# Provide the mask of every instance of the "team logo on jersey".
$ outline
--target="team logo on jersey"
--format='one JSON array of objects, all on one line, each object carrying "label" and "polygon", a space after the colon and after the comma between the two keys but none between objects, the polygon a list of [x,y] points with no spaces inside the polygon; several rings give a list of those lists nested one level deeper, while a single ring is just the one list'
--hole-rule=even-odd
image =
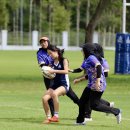
[{"label": "team logo on jersey", "polygon": [[58,68],[61,68],[61,65],[59,64]]}]

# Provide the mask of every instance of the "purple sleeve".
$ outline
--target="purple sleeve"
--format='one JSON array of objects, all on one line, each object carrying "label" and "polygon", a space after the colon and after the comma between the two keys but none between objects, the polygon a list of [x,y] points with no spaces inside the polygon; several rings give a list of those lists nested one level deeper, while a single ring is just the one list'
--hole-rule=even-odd
[{"label": "purple sleeve", "polygon": [[38,64],[45,63],[45,60],[43,56],[38,53],[37,56],[37,58]]},{"label": "purple sleeve", "polygon": [[109,71],[109,65],[106,59],[103,59],[103,64],[102,65],[104,69],[104,71]]},{"label": "purple sleeve", "polygon": [[100,64],[99,60],[94,56],[92,55],[88,57],[88,62],[94,67],[98,64]]},{"label": "purple sleeve", "polygon": [[85,69],[86,60],[84,60],[81,66],[81,68]]}]

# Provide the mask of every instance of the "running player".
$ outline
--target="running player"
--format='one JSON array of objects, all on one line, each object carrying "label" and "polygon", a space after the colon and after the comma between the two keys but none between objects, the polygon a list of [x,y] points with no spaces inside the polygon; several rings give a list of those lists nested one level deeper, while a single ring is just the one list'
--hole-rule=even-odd
[{"label": "running player", "polygon": [[[49,38],[44,36],[45,37],[41,37],[39,41],[41,48],[39,48],[39,50],[37,52],[37,60],[40,67],[45,66],[51,66],[53,62],[53,59],[49,56],[47,52],[47,48],[50,46],[50,42]],[[78,97],[74,92],[70,86],[69,92],[68,90],[67,95],[71,100],[73,100],[74,103],[78,105],[79,105],[79,99]],[[43,76],[43,81],[47,90],[48,90],[51,85],[53,84],[52,80],[49,79]],[[54,109],[53,100],[51,99],[48,101],[51,112],[52,117],[54,114]],[[42,102],[43,104],[43,100],[42,98]]]},{"label": "running player", "polygon": [[[47,117],[43,123],[58,122],[59,120],[59,102],[58,98],[59,96],[67,94],[67,93],[69,90],[70,85],[69,82],[68,72],[69,68],[69,64],[67,59],[63,57],[64,50],[62,50],[53,45],[50,45],[47,50],[48,54],[51,56],[54,61],[53,65],[52,66],[53,69],[48,71],[51,73],[56,73],[56,75],[54,79],[53,80],[53,84],[46,92],[43,98],[43,103],[45,112]],[[54,105],[54,115],[51,119],[50,117],[50,113],[48,104],[48,100],[52,98],[53,99]]]},{"label": "running player", "polygon": [[[40,67],[42,68],[42,66],[47,66],[51,65],[52,61],[53,61],[51,57],[48,55],[47,51],[47,47],[50,46],[50,42],[48,38],[49,37],[41,37],[39,41],[41,48],[39,48],[39,50],[37,52],[37,60]],[[43,81],[45,85],[46,89],[50,89],[48,88],[50,87],[52,83],[51,80],[43,76]],[[51,99],[48,101],[51,112],[52,117],[54,114],[54,109],[53,100]],[[42,102],[43,104],[43,100],[42,98]]]},{"label": "running player", "polygon": [[101,99],[101,97],[104,92],[106,88],[106,81],[102,65],[102,57],[94,52],[94,45],[90,44],[83,44],[82,47],[83,54],[84,56],[84,60],[81,67],[82,68],[86,71],[86,73],[88,76],[88,85],[84,90],[80,99],[79,112],[79,114],[76,121],[76,124],[80,124],[81,125],[85,124],[84,120],[85,108],[86,103],[90,108],[90,109],[98,111],[107,113],[111,113],[115,115],[117,119],[117,123],[120,123],[121,119],[121,114],[120,109],[116,108],[110,108],[112,107],[105,105],[107,104],[102,104]]},{"label": "running player", "polygon": [[[102,65],[104,69],[103,68],[105,76],[106,77],[108,77],[109,67],[107,60],[104,58],[104,52],[102,46],[96,43],[93,44],[95,49],[94,48],[94,52],[98,55],[102,57]],[[91,114],[92,110],[91,112],[90,108],[88,108],[87,109],[88,105],[85,106],[87,106],[85,112],[85,121],[92,121]],[[76,78],[74,81],[74,85],[75,84],[83,80],[87,80],[88,79],[88,75],[84,75],[86,76],[81,76],[80,78]],[[101,99],[101,103],[104,104],[105,104],[111,107],[114,107],[114,102],[109,102],[103,99]],[[78,73],[82,71],[84,69],[80,68],[76,68],[78,69],[71,70],[71,72],[76,73]],[[105,114],[108,115],[108,113]]]}]

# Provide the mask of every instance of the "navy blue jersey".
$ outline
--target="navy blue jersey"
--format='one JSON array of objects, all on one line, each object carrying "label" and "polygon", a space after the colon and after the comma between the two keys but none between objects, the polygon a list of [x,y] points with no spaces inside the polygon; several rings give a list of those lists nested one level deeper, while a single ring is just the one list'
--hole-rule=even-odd
[{"label": "navy blue jersey", "polygon": [[51,65],[53,61],[51,57],[50,57],[45,49],[41,48],[37,51],[37,60],[39,65],[43,64],[49,66],[47,65]]},{"label": "navy blue jersey", "polygon": [[[67,92],[68,92],[70,84],[69,83],[69,79],[68,74],[60,74],[56,73],[56,75],[54,79],[53,78],[54,83],[52,87],[50,88],[55,89],[61,86],[65,87],[66,91]],[[63,61],[62,61],[57,64],[53,63],[53,67],[52,68],[56,70],[64,70],[64,68]]]}]

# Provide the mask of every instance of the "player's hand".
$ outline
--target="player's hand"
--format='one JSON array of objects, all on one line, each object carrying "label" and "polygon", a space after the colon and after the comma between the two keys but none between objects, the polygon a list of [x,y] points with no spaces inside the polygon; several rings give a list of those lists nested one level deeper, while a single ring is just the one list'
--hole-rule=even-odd
[{"label": "player's hand", "polygon": [[97,79],[95,83],[95,87],[96,91],[101,91],[101,88],[100,79],[101,78]]},{"label": "player's hand", "polygon": [[51,74],[55,73],[53,69],[48,70],[49,73]]},{"label": "player's hand", "polygon": [[75,84],[80,82],[80,79],[74,79],[73,83]]},{"label": "player's hand", "polygon": [[68,71],[73,73],[73,71],[74,70],[70,69]]}]

